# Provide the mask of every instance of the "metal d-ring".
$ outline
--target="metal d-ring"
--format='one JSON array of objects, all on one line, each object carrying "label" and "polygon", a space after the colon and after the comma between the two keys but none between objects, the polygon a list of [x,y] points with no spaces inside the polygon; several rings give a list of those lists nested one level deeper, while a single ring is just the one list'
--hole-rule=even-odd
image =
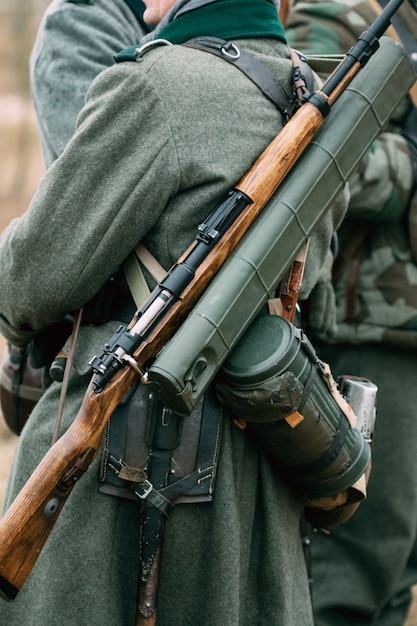
[{"label": "metal d-ring", "polygon": [[[235,60],[239,59],[241,53],[240,52],[239,48],[232,42],[228,42],[226,45],[221,48],[221,51],[223,55]],[[231,54],[227,51],[231,49],[235,50],[235,54]]]}]

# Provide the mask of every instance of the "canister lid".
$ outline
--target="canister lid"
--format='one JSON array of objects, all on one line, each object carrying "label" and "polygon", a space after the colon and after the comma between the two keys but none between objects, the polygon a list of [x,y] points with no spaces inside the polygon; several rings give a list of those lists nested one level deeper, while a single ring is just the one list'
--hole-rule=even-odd
[{"label": "canister lid", "polygon": [[293,361],[300,349],[300,345],[294,335],[294,326],[284,318],[274,315],[263,315],[256,318],[231,352],[223,367],[223,374],[229,382],[243,385],[260,382],[289,369],[289,365]]}]

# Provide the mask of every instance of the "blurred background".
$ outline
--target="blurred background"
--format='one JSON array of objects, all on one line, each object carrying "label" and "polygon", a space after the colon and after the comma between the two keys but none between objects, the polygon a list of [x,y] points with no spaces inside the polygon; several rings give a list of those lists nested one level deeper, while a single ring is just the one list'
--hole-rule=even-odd
[{"label": "blurred background", "polygon": [[[22,214],[28,206],[32,195],[44,170],[37,134],[36,121],[31,101],[29,82],[29,58],[40,20],[50,0],[0,0],[0,234],[11,220]],[[12,458],[17,439],[9,430],[0,413],[0,510],[3,502],[5,488]],[[412,609],[406,626],[417,626],[417,600]],[[4,339],[0,336],[0,359],[2,360],[5,347]]]},{"label": "blurred background", "polygon": [[[49,4],[48,0],[0,0],[0,233],[4,229],[12,218],[24,212],[43,172],[43,165],[37,137],[36,123],[30,96],[28,61],[38,25],[45,8]],[[3,500],[3,496],[16,439],[7,428],[0,417],[0,507]],[[0,356],[3,357],[4,341],[0,335]]]}]

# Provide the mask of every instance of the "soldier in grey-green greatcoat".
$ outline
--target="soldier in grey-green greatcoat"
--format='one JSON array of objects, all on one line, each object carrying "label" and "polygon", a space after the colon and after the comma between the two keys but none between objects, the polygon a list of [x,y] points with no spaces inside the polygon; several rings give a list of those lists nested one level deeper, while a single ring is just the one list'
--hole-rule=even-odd
[{"label": "soldier in grey-green greatcoat", "polygon": [[[221,197],[239,179],[283,126],[280,112],[245,75],[218,57],[179,45],[196,35],[232,36],[237,44],[262,59],[285,88],[292,91],[292,64],[275,5],[267,0],[183,1],[162,3],[146,0],[148,19],[155,25],[166,14],[152,35],[172,42],[150,48],[134,62],[123,62],[103,72],[91,86],[73,138],[45,175],[26,214],[9,225],[0,241],[0,327],[6,339],[19,346],[44,337],[53,342],[53,331],[70,314],[92,300],[141,240],[164,267],[170,267],[193,240],[197,227]],[[313,622],[298,524],[302,503],[292,486],[270,465],[261,449],[225,415],[213,502],[176,505],[166,525],[157,609],[157,624],[170,626],[274,624],[278,626],[311,626]],[[12,603],[0,605],[0,621],[12,625],[52,626],[77,624],[127,626],[134,623],[139,562],[140,507],[136,501],[108,496],[99,491],[101,458],[97,458],[71,494],[26,584]],[[20,437],[10,477],[6,508],[49,448],[60,388],[54,381],[35,408]],[[63,416],[62,432],[74,421],[91,375],[88,363],[124,320],[114,315],[103,321],[81,325]],[[342,199],[332,208],[311,242],[302,295],[306,298],[316,281],[332,231],[339,225],[346,207]]]},{"label": "soldier in grey-green greatcoat", "polygon": [[53,0],[47,8],[40,25],[30,59],[30,82],[32,99],[37,117],[42,153],[46,166],[50,165],[61,153],[76,129],[76,119],[85,102],[86,93],[95,77],[102,71],[114,63],[114,57],[120,50],[136,44],[149,30],[142,17],[144,6],[141,0],[89,0],[74,2],[67,0]]},{"label": "soldier in grey-green greatcoat", "polygon": [[[316,345],[319,353],[331,366],[334,374],[348,374],[368,377],[378,385],[377,415],[373,448],[373,467],[368,487],[368,498],[350,520],[327,535],[316,531],[312,538],[313,602],[316,626],[400,626],[406,618],[411,598],[411,587],[417,583],[417,420],[414,388],[417,377],[417,278],[415,218],[416,214],[417,116],[409,100],[401,108],[389,127],[374,143],[350,182],[351,196],[347,217],[339,231],[339,254],[333,267],[327,266],[310,301],[310,324],[322,343]],[[287,36],[292,45],[307,54],[335,54],[347,52],[358,37],[376,17],[375,3],[361,0],[327,2],[304,0],[295,4],[287,22]],[[402,33],[405,24],[414,41],[414,58],[417,57],[417,13],[405,2],[392,24],[397,27],[396,37]]]}]

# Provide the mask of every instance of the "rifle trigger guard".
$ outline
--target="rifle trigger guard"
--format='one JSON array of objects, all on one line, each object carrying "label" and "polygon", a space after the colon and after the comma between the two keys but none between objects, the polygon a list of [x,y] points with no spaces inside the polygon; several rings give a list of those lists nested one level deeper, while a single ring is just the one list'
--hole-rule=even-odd
[{"label": "rifle trigger guard", "polygon": [[141,368],[140,367],[136,361],[132,356],[128,354],[124,354],[121,359],[126,362],[141,378],[141,379],[145,377],[146,375],[146,371]]}]

